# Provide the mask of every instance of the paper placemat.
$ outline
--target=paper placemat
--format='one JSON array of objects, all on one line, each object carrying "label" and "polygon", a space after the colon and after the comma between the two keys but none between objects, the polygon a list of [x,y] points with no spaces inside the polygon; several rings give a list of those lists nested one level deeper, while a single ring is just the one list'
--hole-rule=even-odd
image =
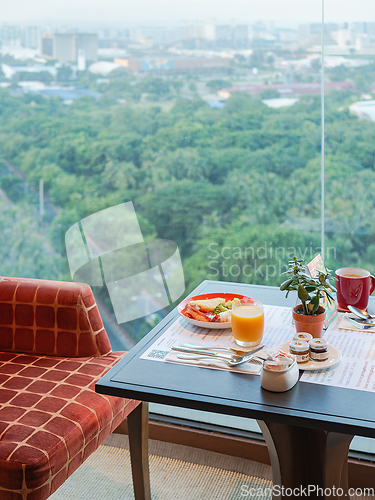
[{"label": "paper placemat", "polygon": [[[183,317],[179,317],[176,321],[171,324],[162,334],[140,357],[142,359],[165,362],[173,362],[194,365],[198,364],[203,367],[208,368],[227,370],[253,374],[259,373],[261,366],[248,363],[242,366],[235,368],[230,368],[219,362],[218,363],[206,362],[201,363],[191,360],[183,360],[177,359],[171,350],[173,345],[180,345],[184,342],[197,343],[197,344],[239,348],[234,340],[231,329],[217,330],[219,329],[208,329],[195,326],[186,321]],[[272,352],[275,348],[288,340],[292,339],[295,329],[291,323],[292,317],[291,307],[270,306],[264,305],[265,321],[265,328],[262,342],[266,345],[265,349]]]},{"label": "paper placemat", "polygon": [[342,329],[341,324],[343,320],[344,313],[339,313],[328,329],[324,334],[325,339],[341,351],[342,357],[340,364],[333,368],[320,371],[316,371],[304,372],[300,380],[306,382],[367,391],[371,392],[375,391],[375,336],[372,330],[360,330]]},{"label": "paper placemat", "polygon": [[[348,321],[346,320],[346,316],[350,314],[351,313],[341,313],[341,317],[338,328],[340,329],[347,330],[363,332],[364,330],[358,327],[357,327]],[[375,324],[374,327],[368,328],[365,330],[374,333],[375,331]]]},{"label": "paper placemat", "polygon": [[[340,364],[333,368],[317,371],[305,371],[300,380],[304,382],[342,387],[373,392],[375,388],[375,336],[372,330],[352,330],[348,322],[349,328],[342,329],[341,324],[343,320],[344,313],[339,313],[323,335],[326,340],[341,351],[342,357]],[[205,329],[190,324],[182,317],[178,317],[148,349],[142,354],[141,359],[165,362],[182,363],[209,368],[234,371],[238,371],[242,373],[259,374],[259,369],[258,365],[248,363],[235,369],[227,367],[223,364],[209,361],[203,364],[192,360],[176,360],[176,355],[171,353],[171,347],[186,342],[227,347],[238,347],[235,343],[230,329],[220,330]],[[264,351],[274,351],[279,346],[292,338],[295,332],[295,328],[292,324],[292,311],[291,307],[269,306],[265,305],[265,328],[263,340],[265,347]]]},{"label": "paper placemat", "polygon": [[[201,360],[195,360],[179,359],[178,356],[184,353],[171,350],[168,354],[165,359],[165,361],[170,362],[181,364],[185,364],[204,367],[209,368],[223,370],[228,370],[232,372],[242,373],[249,374],[255,374],[259,373],[262,367],[262,364],[257,364],[249,362],[244,364],[237,367],[228,367],[225,363],[213,358],[209,359]],[[265,356],[265,351],[260,351],[254,354],[256,355]]]}]

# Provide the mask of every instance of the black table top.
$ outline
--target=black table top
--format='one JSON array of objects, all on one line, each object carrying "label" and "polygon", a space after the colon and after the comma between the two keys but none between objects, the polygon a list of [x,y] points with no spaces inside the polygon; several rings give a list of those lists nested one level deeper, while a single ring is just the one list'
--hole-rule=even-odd
[{"label": "black table top", "polygon": [[[375,395],[370,392],[302,382],[297,383],[291,390],[283,393],[273,393],[260,388],[260,376],[208,369],[202,367],[148,360],[139,358],[143,353],[179,315],[176,308],[142,340],[96,384],[96,391],[100,393],[175,406],[243,417],[254,418],[262,420],[369,437],[375,437]],[[214,292],[238,293],[255,298],[266,304],[289,306],[295,305],[296,296],[290,296],[287,300],[279,288],[212,281],[205,281],[193,291],[191,295]]]}]

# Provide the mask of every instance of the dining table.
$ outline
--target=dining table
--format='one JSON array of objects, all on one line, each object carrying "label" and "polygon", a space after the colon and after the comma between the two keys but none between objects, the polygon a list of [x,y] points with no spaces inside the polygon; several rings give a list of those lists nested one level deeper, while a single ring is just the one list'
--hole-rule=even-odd
[{"label": "dining table", "polygon": [[[177,306],[154,328],[113,368],[96,383],[96,391],[103,394],[144,401],[139,410],[144,412],[138,436],[138,448],[144,455],[143,480],[148,480],[147,457],[147,402],[155,403],[257,420],[268,447],[272,469],[274,499],[294,498],[307,495],[311,498],[340,498],[348,493],[348,476],[347,469],[349,445],[354,436],[375,437],[375,396],[368,391],[299,381],[293,388],[285,392],[271,392],[261,388],[259,374],[234,373],[230,370],[216,370],[188,364],[163,362],[141,358],[142,354],[153,345],[157,345],[158,340],[163,334],[180,316]],[[294,307],[297,298],[291,294],[288,298],[276,287],[206,280],[191,292],[190,296],[213,293],[226,293],[241,294],[258,300],[269,305]],[[145,492],[140,492],[139,497],[147,498],[150,494],[147,488]]]}]

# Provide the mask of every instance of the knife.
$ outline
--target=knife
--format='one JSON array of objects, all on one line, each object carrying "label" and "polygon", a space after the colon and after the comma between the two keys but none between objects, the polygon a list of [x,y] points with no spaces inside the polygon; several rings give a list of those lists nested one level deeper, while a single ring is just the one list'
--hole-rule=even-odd
[{"label": "knife", "polygon": [[346,316],[349,317],[354,321],[361,324],[374,325],[375,327],[375,322],[374,320],[366,319],[361,319],[358,317],[354,317]]},{"label": "knife", "polygon": [[229,360],[233,359],[234,353],[232,354],[220,351],[221,352],[216,352],[213,350],[209,350],[193,348],[179,346],[175,345],[177,346],[172,346],[172,350],[177,351],[188,353],[192,353],[197,354],[210,356],[215,357],[222,357]]},{"label": "knife", "polygon": [[248,353],[248,351],[244,349],[240,349],[232,347],[229,347],[210,345],[197,344],[193,343],[185,342],[180,344],[182,345],[180,346],[184,347],[196,349],[211,350],[221,352],[223,351],[229,353],[236,355],[244,355]]},{"label": "knife", "polygon": [[[219,348],[217,353],[214,349],[210,350],[202,348],[191,348],[179,346],[172,346],[172,350],[184,352],[188,352],[198,354],[203,354],[211,356],[219,356],[223,357],[227,359],[235,359],[235,353],[232,354],[223,352]],[[262,344],[257,346],[253,349],[245,353],[247,357],[248,354],[249,356],[255,353],[264,348],[265,344]]]}]

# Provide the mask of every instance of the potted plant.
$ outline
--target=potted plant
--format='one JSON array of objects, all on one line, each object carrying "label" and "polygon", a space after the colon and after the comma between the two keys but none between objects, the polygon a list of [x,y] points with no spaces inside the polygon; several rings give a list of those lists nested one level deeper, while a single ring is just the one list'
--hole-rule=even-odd
[{"label": "potted plant", "polygon": [[329,303],[334,303],[334,298],[331,291],[336,291],[335,287],[330,283],[328,279],[331,273],[328,269],[324,272],[318,270],[318,276],[312,277],[306,273],[303,259],[297,259],[297,256],[287,263],[289,267],[285,274],[289,275],[288,279],[280,285],[280,290],[286,291],[286,298],[291,290],[296,291],[302,304],[296,305],[293,310],[293,317],[297,332],[305,332],[309,333],[315,337],[321,337],[326,316],[324,307],[320,305],[320,300],[325,294]]}]

